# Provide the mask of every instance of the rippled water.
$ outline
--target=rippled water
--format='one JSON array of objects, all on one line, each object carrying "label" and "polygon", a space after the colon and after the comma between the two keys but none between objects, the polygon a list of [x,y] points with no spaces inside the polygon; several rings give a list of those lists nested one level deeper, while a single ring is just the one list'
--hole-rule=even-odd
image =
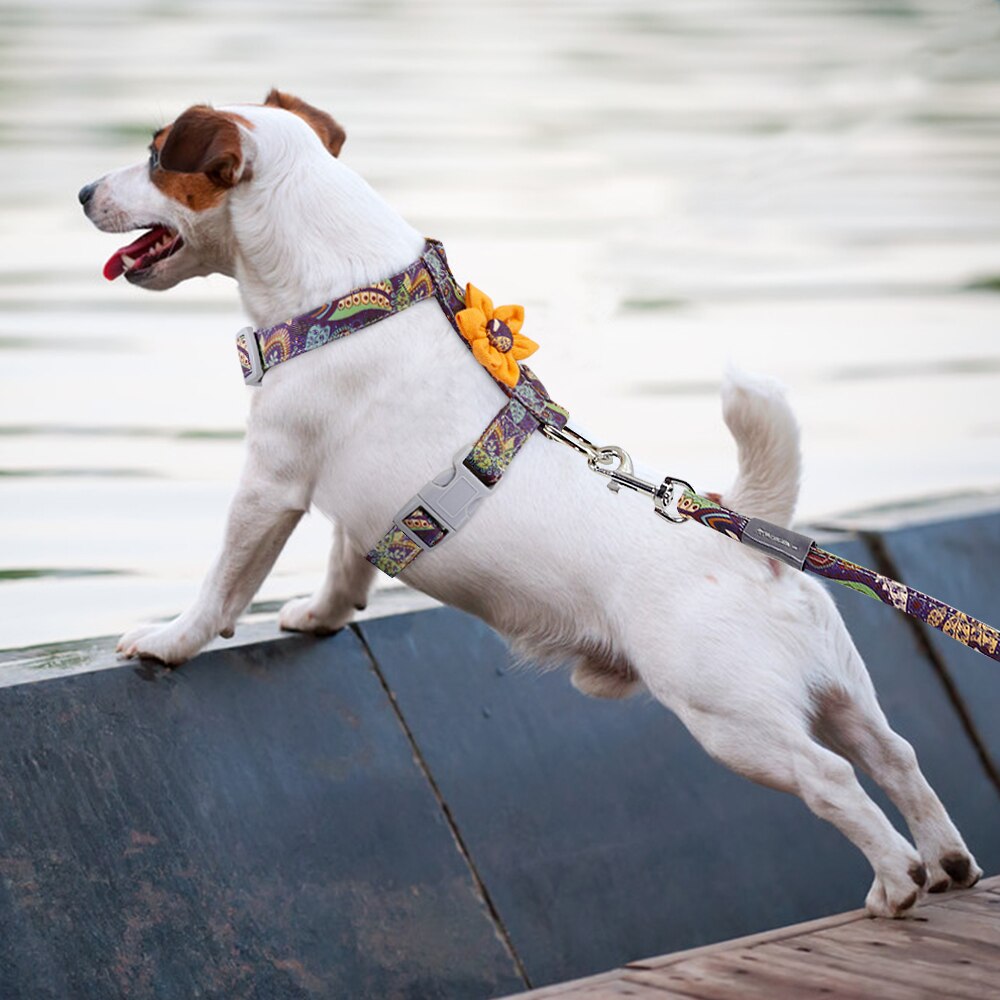
[{"label": "rippled water", "polygon": [[[75,190],[108,169],[140,158],[150,132],[194,101],[255,101],[274,83],[332,111],[349,131],[343,156],[422,229],[445,240],[457,274],[528,310],[529,334],[543,345],[534,365],[556,397],[601,439],[623,443],[652,467],[682,475],[704,489],[724,487],[733,473],[733,452],[718,414],[717,385],[728,360],[785,381],[803,422],[807,469],[800,514],[810,520],[852,507],[933,493],[1000,488],[1000,119],[1000,6],[990,0],[614,0],[441,2],[72,4],[33,1],[0,7],[0,648],[120,630],[139,619],[178,612],[191,597],[214,551],[240,462],[244,399],[231,338],[243,322],[233,285],[212,277],[157,296],[100,278],[101,263],[122,240],[93,231],[75,203]],[[329,529],[314,515],[297,532],[261,594],[272,600],[307,591],[321,574]]]}]

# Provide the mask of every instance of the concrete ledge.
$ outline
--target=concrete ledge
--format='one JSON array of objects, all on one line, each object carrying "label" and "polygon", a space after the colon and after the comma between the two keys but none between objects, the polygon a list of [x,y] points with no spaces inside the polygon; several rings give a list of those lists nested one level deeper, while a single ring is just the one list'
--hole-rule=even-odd
[{"label": "concrete ledge", "polygon": [[[208,997],[489,997],[584,975],[636,959],[815,918],[859,905],[869,877],[861,855],[793,798],[752,786],[712,762],[671,715],[647,698],[611,704],[584,699],[562,674],[513,669],[503,642],[476,620],[401,592],[384,596],[360,624],[329,639],[275,638],[273,621],[255,623],[245,642],[208,652],[178,672],[114,662],[111,641],[0,654],[0,994],[5,1000]],[[1000,872],[1000,798],[996,783],[1000,670],[983,657],[942,647],[898,613],[840,588],[833,588],[894,725],[914,744],[926,771],[988,872]],[[904,580],[975,613],[975,600],[995,592],[1000,546],[1000,502],[946,521],[867,528],[862,517],[822,544],[870,566],[892,560]]]}]

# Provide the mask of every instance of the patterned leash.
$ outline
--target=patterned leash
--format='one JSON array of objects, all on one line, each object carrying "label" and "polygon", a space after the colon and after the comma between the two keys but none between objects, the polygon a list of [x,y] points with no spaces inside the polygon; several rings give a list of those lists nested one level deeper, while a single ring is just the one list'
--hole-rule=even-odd
[{"label": "patterned leash", "polygon": [[758,518],[749,518],[725,507],[713,499],[698,494],[688,482],[668,475],[658,486],[635,476],[630,455],[618,446],[597,446],[568,427],[542,426],[540,432],[586,456],[590,468],[609,479],[608,486],[615,494],[623,487],[652,497],[654,512],[674,524],[693,520],[796,568],[831,580],[897,609],[927,624],[966,646],[1000,662],[1000,631],[935,598],[821,548],[809,537]]}]

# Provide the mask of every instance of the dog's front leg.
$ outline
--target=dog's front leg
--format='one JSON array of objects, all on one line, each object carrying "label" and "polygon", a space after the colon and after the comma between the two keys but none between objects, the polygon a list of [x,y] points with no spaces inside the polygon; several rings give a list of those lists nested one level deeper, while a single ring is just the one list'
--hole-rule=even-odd
[{"label": "dog's front leg", "polygon": [[331,550],[325,579],[320,587],[312,596],[290,600],[282,607],[279,617],[279,625],[284,630],[321,634],[329,634],[343,627],[353,616],[355,612],[365,607],[376,569],[352,544],[344,529],[337,523],[334,528],[334,543]]},{"label": "dog's front leg", "polygon": [[191,658],[216,635],[231,636],[238,616],[250,602],[304,511],[305,504],[290,501],[294,492],[287,483],[269,482],[261,477],[258,470],[248,469],[230,507],[222,550],[204,582],[196,602],[175,620],[167,624],[143,626],[124,634],[116,650],[127,657],[150,657],[169,664],[179,664]]}]

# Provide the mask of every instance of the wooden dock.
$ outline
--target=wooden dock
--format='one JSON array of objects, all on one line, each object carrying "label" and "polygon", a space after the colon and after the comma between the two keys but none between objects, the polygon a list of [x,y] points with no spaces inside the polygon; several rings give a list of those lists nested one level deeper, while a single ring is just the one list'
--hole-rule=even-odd
[{"label": "wooden dock", "polygon": [[827,1000],[914,1000],[954,998],[965,1000],[997,1000],[1000,996],[1000,880],[999,876],[983,881],[972,890],[928,897],[911,918],[897,921],[870,919],[859,910],[716,944],[631,963],[612,972],[519,994],[517,1000],[567,1000],[578,997],[588,1000],[620,1000],[623,996],[652,1000],[788,1000],[821,996]]}]

